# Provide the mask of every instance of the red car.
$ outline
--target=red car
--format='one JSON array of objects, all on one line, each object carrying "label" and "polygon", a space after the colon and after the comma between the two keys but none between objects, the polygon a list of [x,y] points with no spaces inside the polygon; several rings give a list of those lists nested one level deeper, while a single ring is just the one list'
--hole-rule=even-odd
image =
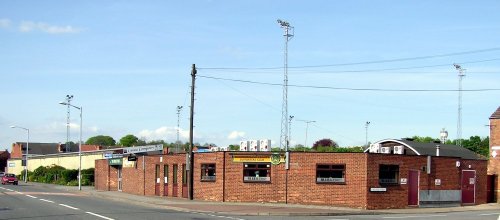
[{"label": "red car", "polygon": [[12,174],[6,173],[1,179],[1,181],[2,185],[9,184],[19,185],[18,184],[18,180],[14,174]]}]

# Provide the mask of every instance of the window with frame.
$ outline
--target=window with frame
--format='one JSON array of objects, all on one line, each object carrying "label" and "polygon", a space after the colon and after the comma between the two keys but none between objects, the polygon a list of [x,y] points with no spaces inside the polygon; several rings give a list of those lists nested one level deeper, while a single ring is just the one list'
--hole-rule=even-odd
[{"label": "window with frame", "polygon": [[216,164],[201,164],[201,181],[216,181]]},{"label": "window with frame", "polygon": [[243,174],[244,174],[243,181],[246,182],[270,182],[271,180],[271,163],[244,163]]},{"label": "window with frame", "polygon": [[379,184],[384,185],[395,185],[399,183],[399,165],[392,165],[380,164],[379,167]]},{"label": "window with frame", "polygon": [[345,183],[345,164],[317,164],[316,169],[316,183],[336,183],[341,184]]}]

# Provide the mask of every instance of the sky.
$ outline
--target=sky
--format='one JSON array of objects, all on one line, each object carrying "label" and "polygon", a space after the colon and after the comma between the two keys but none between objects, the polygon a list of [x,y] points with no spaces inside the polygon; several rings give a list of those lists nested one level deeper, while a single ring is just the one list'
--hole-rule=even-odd
[{"label": "sky", "polygon": [[[68,95],[74,95],[71,104],[83,108],[82,140],[98,135],[108,135],[117,140],[130,133],[147,141],[155,140],[176,141],[178,127],[181,141],[189,141],[189,114],[192,63],[197,67],[194,112],[194,142],[225,146],[245,140],[270,139],[275,147],[280,145],[283,95],[285,37],[277,19],[288,21],[294,28],[293,37],[288,42],[288,115],[295,116],[290,123],[290,145],[300,144],[309,146],[319,139],[330,138],[342,146],[358,146],[384,139],[423,136],[439,137],[439,133],[444,127],[449,133],[449,140],[457,137],[459,75],[453,64],[458,64],[466,71],[462,81],[462,137],[489,136],[488,118],[500,105],[500,1],[494,1],[280,1],[225,1],[211,0],[189,1],[21,1],[0,1],[0,149],[11,149],[12,143],[27,141],[27,131],[9,127],[18,126],[30,129],[30,142],[62,143],[66,141],[67,107],[59,104]],[[79,109],[70,108],[70,140],[78,142],[80,127]],[[177,127],[177,106],[183,106]]]}]

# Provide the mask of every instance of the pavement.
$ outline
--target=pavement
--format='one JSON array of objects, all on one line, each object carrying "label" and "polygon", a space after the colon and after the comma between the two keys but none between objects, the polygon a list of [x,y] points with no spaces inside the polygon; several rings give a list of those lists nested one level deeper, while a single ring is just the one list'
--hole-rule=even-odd
[{"label": "pavement", "polygon": [[500,203],[492,203],[470,206],[442,207],[418,208],[391,209],[377,210],[370,210],[342,207],[292,204],[274,203],[250,203],[228,202],[218,202],[195,200],[190,200],[183,198],[135,195],[116,191],[104,191],[93,189],[95,187],[83,186],[80,192],[77,186],[65,186],[30,182],[29,184],[35,185],[39,185],[43,187],[54,188],[75,193],[80,193],[92,196],[146,206],[160,208],[189,212],[197,212],[217,214],[256,216],[328,216],[351,215],[367,215],[390,214],[423,214],[453,212],[500,210]]}]

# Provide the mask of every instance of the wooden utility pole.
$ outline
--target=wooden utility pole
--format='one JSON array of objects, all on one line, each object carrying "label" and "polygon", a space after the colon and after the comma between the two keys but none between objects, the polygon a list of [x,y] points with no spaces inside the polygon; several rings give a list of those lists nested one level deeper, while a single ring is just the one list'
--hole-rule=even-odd
[{"label": "wooden utility pole", "polygon": [[192,64],[192,70],[191,74],[192,78],[191,95],[190,116],[190,128],[189,147],[189,151],[187,155],[187,159],[188,185],[188,198],[189,200],[193,200],[193,196],[194,188],[193,186],[194,182],[194,173],[193,166],[194,162],[193,145],[193,134],[194,122],[193,124],[194,118],[194,108],[195,86],[195,80],[197,71],[195,65],[196,64]]}]

